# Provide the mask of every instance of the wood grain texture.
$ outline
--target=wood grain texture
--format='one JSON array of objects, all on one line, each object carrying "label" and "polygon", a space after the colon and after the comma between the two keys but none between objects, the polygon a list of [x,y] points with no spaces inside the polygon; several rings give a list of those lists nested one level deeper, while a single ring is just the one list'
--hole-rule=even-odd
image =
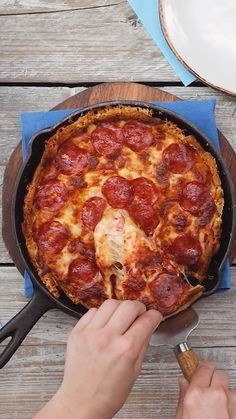
[{"label": "wood grain texture", "polygon": [[52,12],[57,12],[71,10],[84,10],[92,8],[108,7],[121,2],[113,0],[54,0],[50,0],[50,2],[46,0],[39,0],[35,1],[29,0],[17,0],[19,1],[11,0],[1,0],[0,7],[0,15],[13,14],[47,13]]},{"label": "wood grain texture", "polygon": [[[4,369],[0,371],[0,417],[6,419],[23,419],[32,418],[33,414],[55,393],[62,380],[65,351],[65,344],[69,332],[74,324],[74,319],[59,312],[52,311],[49,316],[42,319],[37,333],[40,339],[34,340],[29,336]],[[166,419],[173,419],[178,395],[178,379],[180,371],[173,352],[167,348],[152,348],[148,348],[141,373],[129,397],[122,410],[117,414],[115,418]],[[235,319],[236,311],[234,303],[236,294],[236,269],[233,270],[234,285],[231,290],[232,296],[232,306],[229,302],[229,293],[221,294],[220,298],[215,295],[199,302],[197,310],[200,315],[201,322],[195,338],[191,337],[191,343],[199,359],[215,361],[217,367],[229,372],[231,386],[236,389],[236,351],[235,342],[236,326]],[[10,301],[14,302],[14,293],[19,287],[20,282],[13,279],[13,268],[0,269],[0,288],[1,302],[5,304],[3,310],[1,305],[0,311],[7,312]],[[208,313],[203,323],[202,313],[203,305]],[[6,286],[8,287],[10,297],[6,298]],[[213,322],[208,322],[208,316],[212,315]],[[232,345],[231,347],[224,346],[226,342]],[[216,298],[213,304],[207,304]],[[56,332],[56,323],[60,327]],[[232,331],[228,325],[231,321]],[[9,280],[12,284],[9,289]],[[234,341],[230,339],[231,333]],[[15,272],[16,277],[20,274]],[[37,332],[32,331],[30,335]],[[16,305],[18,296],[16,295]]]},{"label": "wood grain texture", "polygon": [[[178,78],[138,20],[126,0],[0,0],[0,83],[81,83],[124,80],[133,81],[176,82]],[[0,419],[30,419],[54,393],[60,384],[62,378],[65,353],[65,345],[69,332],[77,321],[59,310],[52,310],[44,315],[35,326],[7,366],[0,373]],[[115,417],[119,419],[173,419],[177,402],[179,368],[174,355],[168,348],[149,348],[140,376],[122,410]],[[232,287],[230,291],[210,296],[197,302],[195,306],[200,316],[200,325],[191,338],[191,343],[200,359],[215,360],[217,367],[229,372],[231,385],[236,389],[236,328],[235,324],[236,268],[232,268]],[[3,174],[8,159],[20,140],[20,134],[18,117],[21,112],[51,109],[71,96],[84,90],[83,88],[1,86],[0,91],[1,110],[0,115],[1,138],[0,143],[0,188],[2,188]],[[217,124],[236,151],[236,108],[234,100],[208,88],[185,87],[168,87],[164,90],[185,99],[200,99],[216,97],[217,101],[216,114]],[[22,279],[15,267],[0,267],[0,322],[5,323],[27,303],[22,294]],[[12,262],[0,238],[0,263]]]},{"label": "wood grain texture", "polygon": [[[19,117],[22,112],[37,111],[41,111],[48,110],[53,107],[58,103],[75,94],[75,89],[72,88],[54,87],[49,88],[45,87],[36,88],[29,87],[0,87],[0,101],[1,105],[0,122],[1,129],[0,152],[0,198],[2,203],[2,192],[3,176],[6,164],[9,158],[16,146],[21,140],[20,127],[20,122]],[[8,263],[12,261],[3,242],[1,234],[0,239],[0,263]],[[1,226],[2,224],[2,213],[1,211],[0,216]],[[7,177],[5,182],[10,182],[11,179]],[[76,90],[78,91],[83,91],[84,87]],[[14,187],[12,184],[6,187]],[[6,229],[8,229],[8,225],[6,225]],[[16,163],[15,159],[12,160]]]},{"label": "wood grain texture", "polygon": [[0,150],[0,166],[5,166],[11,154],[21,139],[20,128],[20,114],[24,112],[46,111],[54,107],[58,104],[76,93],[83,91],[86,88],[76,88],[78,89],[63,87],[16,87],[0,86],[0,101],[1,105],[0,120],[1,131]]},{"label": "wood grain texture", "polygon": [[[191,335],[190,343],[194,347],[225,347],[236,346],[236,324],[235,320],[236,316],[236,266],[231,269],[232,275],[232,286],[230,290],[218,293],[201,299],[194,306],[199,314],[200,322],[198,327]],[[51,310],[43,316],[34,327],[23,343],[23,346],[29,346],[40,345],[45,346],[55,344],[60,345],[65,343],[70,330],[76,323],[76,319],[58,310]],[[3,325],[22,309],[27,302],[23,295],[23,281],[19,272],[13,267],[0,267],[0,321]]]},{"label": "wood grain texture", "polygon": [[[1,382],[0,405],[0,417],[4,419],[29,419],[52,397],[62,381],[65,350],[65,346],[52,345],[48,347],[21,347],[11,362],[0,372]],[[172,351],[164,348],[158,349],[149,348],[147,352],[141,373],[125,405],[115,417],[125,419],[174,419],[174,415],[178,396],[178,379],[180,375],[179,367]],[[236,388],[235,348],[226,348],[224,352],[216,348],[197,349],[198,358],[206,360],[214,360],[218,368],[230,373],[230,383],[232,387]]]},{"label": "wood grain texture", "polygon": [[[0,371],[0,417],[4,419],[25,419],[30,418],[45,404],[58,388],[62,379],[67,337],[76,320],[58,311],[53,310],[44,316],[37,324],[5,368]],[[180,371],[173,352],[167,348],[152,348],[148,348],[141,373],[125,405],[115,417],[121,419],[169,419],[174,417],[178,394],[178,378]],[[192,346],[200,360],[214,360],[217,367],[229,372],[231,386],[236,389],[236,348],[235,344],[236,328],[235,320],[236,310],[235,306],[236,290],[236,268],[232,269],[232,289],[224,293],[214,295],[200,301],[195,305],[200,317],[200,324],[190,339]],[[26,303],[22,295],[22,284],[20,276],[15,268],[0,268],[0,293],[1,297],[0,314],[0,320],[4,321],[6,315],[11,316]]]},{"label": "wood grain texture", "polygon": [[[87,89],[83,87],[76,88],[60,87],[16,87],[0,86],[0,95],[1,111],[0,115],[1,137],[1,143],[0,166],[5,166],[12,152],[20,140],[20,129],[19,116],[22,112],[39,111],[48,110],[55,107],[59,103],[64,101],[70,97]],[[216,99],[216,122],[219,129],[225,136],[236,151],[236,104],[235,100],[225,95],[215,92],[211,89],[206,87],[174,87],[163,87],[162,90],[186,100]]]},{"label": "wood grain texture", "polygon": [[[52,109],[71,109],[85,106],[100,102],[104,102],[114,100],[125,100],[158,101],[168,101],[172,102],[180,99],[169,93],[162,90],[136,83],[117,83],[106,83],[97,85],[75,94]],[[3,239],[7,249],[12,259],[20,272],[24,272],[24,265],[21,259],[18,246],[17,246],[13,230],[11,214],[14,186],[21,162],[21,146],[19,144],[10,159],[5,171],[3,183],[2,229]],[[221,144],[221,151],[227,165],[231,170],[231,175],[232,179],[236,179],[236,155],[231,147],[223,135],[220,136]],[[236,253],[236,247],[232,245],[229,256],[232,261]],[[236,228],[233,232],[233,237],[236,237]]]},{"label": "wood grain texture", "polygon": [[[0,417],[4,419],[29,419],[54,393],[62,380],[66,340],[71,329],[76,323],[75,319],[57,310],[52,310],[44,315],[42,319],[35,326],[7,366],[0,373]],[[119,419],[170,419],[174,417],[175,408],[177,403],[179,367],[172,352],[166,348],[159,349],[149,348],[140,376],[126,403],[120,412],[115,417]],[[191,337],[191,343],[200,359],[214,360],[219,368],[229,371],[231,385],[236,388],[236,330],[235,326],[236,268],[232,268],[232,287],[230,291],[210,296],[197,302],[195,306],[200,316],[200,325]],[[1,104],[3,111],[0,115],[2,136],[0,144],[2,148],[0,155],[2,160],[0,173],[2,177],[5,164],[12,150],[20,139],[18,121],[19,111],[49,109],[77,92],[77,89],[59,88],[43,88],[1,87],[0,93],[2,99]],[[22,295],[22,278],[14,267],[0,267],[0,320],[4,324],[26,304],[26,300]],[[234,143],[235,120],[233,116],[235,102],[216,93],[220,103],[216,118],[221,122],[221,129],[226,130],[230,127],[230,136]],[[173,88],[165,89],[186,99],[209,97],[216,94],[210,89],[204,88]],[[0,262],[10,261],[0,242],[1,256]]]},{"label": "wood grain texture", "polygon": [[236,151],[236,103],[235,99],[217,92],[210,88],[206,88],[204,87],[200,88],[190,87],[186,88],[180,87],[164,87],[163,90],[180,97],[185,100],[193,100],[212,99],[216,99],[216,108],[215,110],[217,127],[224,135]]},{"label": "wood grain texture", "polygon": [[[63,369],[66,346],[51,345],[47,346],[22,346],[3,370],[0,371],[0,419],[27,419],[32,417],[52,396],[60,385],[63,375]],[[131,393],[122,409],[115,417],[121,419],[173,419],[178,397],[178,377],[182,374],[173,353],[169,348],[162,348],[149,348],[144,361],[142,370]],[[231,387],[236,389],[236,377],[235,348],[227,348],[223,350],[219,348],[197,348],[196,353],[201,360],[214,360],[217,367],[229,373]]]},{"label": "wood grain texture", "polygon": [[[0,120],[1,131],[0,152],[0,166],[5,166],[12,152],[21,139],[20,134],[20,129],[19,116],[22,112],[39,111],[49,110],[70,97],[85,90],[83,87],[76,88],[60,87],[34,87],[0,86],[0,101],[1,105]],[[220,130],[226,137],[236,151],[236,104],[235,100],[205,87],[163,87],[162,90],[186,100],[191,100],[195,99],[199,100],[212,98],[216,98],[216,119],[217,125]]]},{"label": "wood grain texture", "polygon": [[177,357],[178,362],[181,369],[185,378],[190,382],[198,366],[199,361],[198,360],[196,355],[192,348],[187,351],[185,351],[178,354]]},{"label": "wood grain texture", "polygon": [[[19,116],[21,112],[38,111],[43,111],[54,107],[60,102],[64,101],[75,94],[86,90],[85,88],[49,87],[9,87],[5,86],[0,88],[0,101],[1,105],[0,122],[1,130],[0,153],[0,200],[2,195],[2,189],[3,175],[6,164],[11,154],[20,140],[20,129]],[[212,89],[203,87],[188,87],[187,89],[183,87],[165,87],[164,90],[181,98],[187,100],[216,98],[217,102],[216,107],[216,119],[217,125],[227,138],[236,151],[236,105],[233,99],[215,92]],[[8,263],[12,261],[8,253],[1,237],[0,238],[0,263]]]},{"label": "wood grain texture", "polygon": [[[124,80],[131,81],[168,81],[179,80],[177,76],[137,18],[127,1],[120,2],[116,0],[114,6],[47,13],[0,16],[0,82],[50,82],[75,83]],[[29,0],[24,0],[25,4],[36,3],[40,8],[40,4],[50,4],[51,2],[44,0],[33,2]],[[20,6],[21,2],[12,2]],[[83,0],[82,5],[86,4]]]}]

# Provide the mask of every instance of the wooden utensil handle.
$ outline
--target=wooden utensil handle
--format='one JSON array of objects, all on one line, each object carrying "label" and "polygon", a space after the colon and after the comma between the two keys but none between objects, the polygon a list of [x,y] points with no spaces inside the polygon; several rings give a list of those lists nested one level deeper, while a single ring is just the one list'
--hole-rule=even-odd
[{"label": "wooden utensil handle", "polygon": [[175,353],[179,364],[185,378],[190,382],[193,375],[198,365],[198,361],[197,357],[195,353],[189,346],[186,342],[181,344],[180,344],[175,347]]}]

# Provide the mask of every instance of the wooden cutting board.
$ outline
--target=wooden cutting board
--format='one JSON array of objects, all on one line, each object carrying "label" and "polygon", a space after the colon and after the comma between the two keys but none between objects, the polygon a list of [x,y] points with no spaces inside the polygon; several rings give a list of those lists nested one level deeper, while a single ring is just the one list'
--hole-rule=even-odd
[{"label": "wooden cutting board", "polygon": [[[91,104],[113,100],[137,100],[150,102],[153,101],[160,101],[171,102],[181,100],[181,99],[169,93],[163,91],[156,88],[135,83],[108,83],[100,84],[85,90],[69,98],[56,106],[53,110],[64,109],[70,109],[84,107]],[[2,208],[2,229],[3,239],[10,255],[16,266],[21,273],[25,270],[17,247],[13,232],[11,217],[11,212],[12,194],[17,174],[22,162],[22,158],[21,143],[19,143],[10,158],[5,171],[3,185]],[[223,135],[219,132],[220,143],[222,155],[230,172],[234,182],[235,190],[234,197],[236,203],[236,155],[232,147]],[[236,255],[236,228],[233,234],[234,238],[234,242],[230,254],[230,260],[232,261]],[[236,205],[233,207],[236,209]]]}]

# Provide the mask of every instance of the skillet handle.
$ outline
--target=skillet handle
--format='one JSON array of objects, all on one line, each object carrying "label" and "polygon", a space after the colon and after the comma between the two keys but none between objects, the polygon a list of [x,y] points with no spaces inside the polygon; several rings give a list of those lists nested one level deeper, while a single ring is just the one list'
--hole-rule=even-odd
[{"label": "skillet handle", "polygon": [[37,289],[35,289],[35,292],[32,298],[24,308],[13,318],[0,330],[0,343],[3,342],[6,338],[11,337],[11,339],[8,343],[3,351],[0,355],[0,369],[4,367],[18,348],[27,335],[34,325],[40,318],[44,313],[53,308],[56,308],[53,302],[41,292]]}]

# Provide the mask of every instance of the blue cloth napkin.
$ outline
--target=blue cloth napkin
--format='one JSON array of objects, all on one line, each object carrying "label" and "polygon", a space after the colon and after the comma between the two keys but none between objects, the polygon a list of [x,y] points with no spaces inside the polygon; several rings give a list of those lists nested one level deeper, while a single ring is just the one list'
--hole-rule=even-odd
[{"label": "blue cloth napkin", "polygon": [[[218,135],[214,116],[215,100],[201,100],[199,101],[180,101],[171,103],[169,102],[164,103],[162,102],[152,102],[154,103],[179,114],[193,123],[203,132],[207,135],[217,150],[220,151]],[[22,114],[21,117],[22,144],[23,156],[24,160],[27,156],[27,150],[28,144],[33,135],[34,135],[41,130],[52,126],[76,110],[58,110],[60,111],[40,112],[31,112]],[[222,271],[222,277],[220,287],[220,289],[229,289],[231,283],[229,262],[227,261]],[[31,298],[34,292],[31,280],[27,272],[25,272],[24,279],[24,293],[27,298]]]},{"label": "blue cloth napkin", "polygon": [[162,32],[159,16],[158,10],[159,6],[159,0],[127,0],[137,15],[147,31],[153,39],[163,54],[177,74],[185,86],[186,86],[193,82],[196,78],[181,64],[173,53],[168,45]]}]

